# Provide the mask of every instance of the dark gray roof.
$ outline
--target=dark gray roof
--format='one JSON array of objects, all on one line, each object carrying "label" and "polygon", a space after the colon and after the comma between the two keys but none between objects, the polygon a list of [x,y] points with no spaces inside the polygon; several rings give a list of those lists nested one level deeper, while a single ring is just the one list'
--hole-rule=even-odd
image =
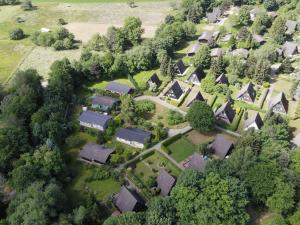
[{"label": "dark gray roof", "polygon": [[217,76],[216,83],[221,84],[228,84],[228,80],[226,76],[224,75],[226,74],[221,74],[218,78]]},{"label": "dark gray roof", "polygon": [[213,23],[217,21],[221,15],[221,9],[218,7],[215,8],[214,7],[212,12],[207,14],[207,18],[209,22]]},{"label": "dark gray roof", "polygon": [[92,99],[92,104],[95,105],[99,105],[103,106],[112,107],[115,103],[119,101],[118,99],[107,96],[102,96],[96,95],[98,96],[93,96]]},{"label": "dark gray roof", "polygon": [[164,196],[168,196],[172,188],[175,184],[176,181],[174,177],[165,170],[164,169],[160,170],[160,175],[156,178],[157,185],[160,190],[161,190],[160,195],[166,197]]},{"label": "dark gray roof", "polygon": [[206,165],[208,161],[207,157],[204,156],[198,153],[194,153],[188,165],[188,168],[191,169],[195,169],[201,172],[204,172]]},{"label": "dark gray roof", "polygon": [[255,96],[256,96],[254,88],[252,83],[250,81],[247,85],[243,86],[241,90],[239,92],[237,96],[237,98],[239,98],[246,93],[248,93],[253,103],[255,100]]},{"label": "dark gray roof", "polygon": [[110,116],[95,112],[91,111],[83,111],[80,116],[79,120],[82,122],[93,124],[99,125],[101,126],[105,126],[107,123],[112,117]]},{"label": "dark gray roof", "polygon": [[137,205],[140,201],[138,196],[127,188],[128,187],[122,186],[121,190],[117,198],[116,203],[117,208],[123,213],[123,212],[134,211]]},{"label": "dark gray roof", "polygon": [[265,41],[262,35],[254,34],[252,34],[253,39],[258,43],[262,44],[262,43],[266,42]]},{"label": "dark gray roof", "polygon": [[188,55],[191,54],[195,54],[199,49],[200,45],[197,43],[195,44],[193,44],[189,49],[187,53]]},{"label": "dark gray roof", "polygon": [[161,84],[161,82],[157,74],[155,72],[149,79],[148,81],[152,81],[151,82],[156,84],[158,88]]},{"label": "dark gray roof", "polygon": [[116,134],[116,137],[126,140],[130,141],[134,141],[143,144],[145,144],[147,140],[151,137],[151,133],[147,131],[142,130],[137,128],[120,128]]},{"label": "dark gray roof", "polygon": [[183,93],[183,91],[181,87],[178,82],[179,81],[175,81],[166,94],[171,91],[173,92],[177,100],[178,99],[179,99]]},{"label": "dark gray roof", "polygon": [[259,113],[254,113],[256,114],[246,120],[244,123],[244,127],[247,127],[254,123],[257,125],[258,129],[259,129],[263,126],[263,122]]},{"label": "dark gray roof", "polygon": [[211,55],[210,53],[211,57],[218,57],[222,55],[222,49],[220,48],[215,48],[211,50]]},{"label": "dark gray roof", "polygon": [[215,116],[218,116],[224,112],[229,121],[232,122],[235,116],[235,111],[232,109],[231,104],[228,100],[226,103],[224,103],[220,108],[219,107],[215,113]]},{"label": "dark gray roof", "polygon": [[131,92],[133,89],[133,88],[125,84],[114,82],[109,82],[105,89],[105,90],[109,91],[113,93],[123,94],[127,94]]},{"label": "dark gray roof", "polygon": [[110,155],[110,154],[114,152],[114,150],[106,148],[103,146],[93,143],[87,143],[83,148],[80,153],[80,157],[86,159],[99,162],[100,163],[105,164],[108,159]]},{"label": "dark gray roof", "polygon": [[187,68],[181,59],[180,60],[179,59],[175,65],[175,69],[176,69],[178,73],[183,74],[186,70]]},{"label": "dark gray roof", "polygon": [[283,106],[286,112],[288,111],[288,100],[286,98],[285,94],[282,92],[279,93],[279,94],[272,98],[270,102],[270,106],[268,107],[273,108],[273,106],[278,105],[276,104],[282,103]]},{"label": "dark gray roof", "polygon": [[285,42],[285,43],[282,48],[284,56],[287,57],[289,57],[293,55],[298,53],[298,47],[296,43],[290,42]]},{"label": "dark gray roof", "polygon": [[199,81],[200,82],[204,77],[205,79],[205,73],[201,65],[199,66],[192,72],[188,78],[188,80],[194,75],[196,75]]},{"label": "dark gray roof", "polygon": [[215,139],[212,144],[212,148],[215,152],[215,153],[220,159],[224,159],[229,152],[233,146],[233,142],[226,139],[225,138],[223,135],[218,134],[215,138]]},{"label": "dark gray roof", "polygon": [[199,91],[193,96],[192,97],[188,102],[186,106],[189,107],[196,101],[205,101],[200,91]]},{"label": "dark gray roof", "polygon": [[199,36],[198,41],[206,40],[204,41],[211,41],[213,38],[213,32],[209,31],[205,31]]},{"label": "dark gray roof", "polygon": [[287,20],[285,25],[286,27],[286,31],[291,34],[291,33],[295,32],[295,31],[297,27],[297,21]]}]

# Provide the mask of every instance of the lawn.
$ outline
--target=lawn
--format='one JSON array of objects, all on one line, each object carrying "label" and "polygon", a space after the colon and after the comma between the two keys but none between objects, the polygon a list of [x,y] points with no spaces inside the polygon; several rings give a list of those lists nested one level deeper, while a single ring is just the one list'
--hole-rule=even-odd
[{"label": "lawn", "polygon": [[[139,87],[139,88],[144,89],[148,88],[147,87],[147,82],[151,76],[155,73],[158,75],[159,79],[163,82],[167,80],[167,77],[161,76],[159,70],[160,69],[155,69],[157,70],[153,70],[143,71],[138,73],[133,76],[133,77],[137,83]],[[161,87],[165,85],[163,84],[162,84]]]},{"label": "lawn", "polygon": [[[99,90],[104,90],[107,85],[110,81],[102,81],[100,82],[95,84],[90,87],[90,89]],[[115,82],[126,84],[130,86],[133,86],[129,80],[125,78],[121,78],[113,80]]]},{"label": "lawn", "polygon": [[184,160],[195,152],[196,152],[197,148],[197,146],[190,141],[185,137],[183,137],[179,139],[167,146],[171,153],[170,154],[171,157],[178,162],[180,162]]},{"label": "lawn", "polygon": [[[50,3],[48,2],[55,3],[126,3],[129,1],[127,0],[32,0],[33,3],[43,3],[45,2]],[[168,0],[135,0],[136,3],[141,2],[153,2],[170,1]]]}]

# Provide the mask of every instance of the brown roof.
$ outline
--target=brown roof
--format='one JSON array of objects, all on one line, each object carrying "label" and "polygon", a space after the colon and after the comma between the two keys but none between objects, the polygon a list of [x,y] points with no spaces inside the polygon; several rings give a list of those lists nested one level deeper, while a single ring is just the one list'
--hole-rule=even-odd
[{"label": "brown roof", "polygon": [[211,41],[213,38],[213,33],[210,31],[205,31],[199,36],[198,40],[200,41],[204,40],[207,41]]},{"label": "brown roof", "polygon": [[218,57],[222,55],[222,49],[220,48],[215,48],[211,50],[211,55],[210,53],[211,57]]},{"label": "brown roof", "polygon": [[233,142],[226,139],[225,138],[223,135],[218,134],[212,144],[212,148],[215,152],[215,153],[221,160],[224,159],[229,152],[232,148],[233,146]]},{"label": "brown roof", "polygon": [[201,172],[204,172],[206,165],[208,161],[207,157],[204,156],[198,153],[194,153],[193,156],[192,156],[187,168],[191,169],[195,169]]},{"label": "brown roof", "polygon": [[141,201],[137,194],[127,188],[128,187],[122,186],[121,190],[117,198],[116,203],[117,208],[122,212],[135,211],[138,204],[142,202]]},{"label": "brown roof", "polygon": [[160,170],[160,175],[156,178],[157,185],[160,190],[161,190],[160,195],[166,197],[164,196],[168,196],[172,188],[175,184],[176,181],[175,178],[164,169]]},{"label": "brown roof", "polygon": [[290,56],[294,55],[298,53],[298,47],[296,43],[290,42],[285,42],[285,43],[282,48],[284,56],[287,57],[292,57]]},{"label": "brown roof", "polygon": [[254,34],[252,36],[253,38],[256,42],[261,44],[265,42],[265,41],[262,35]]},{"label": "brown roof", "polygon": [[190,47],[188,51],[188,55],[194,54],[199,50],[200,46],[197,42],[196,44],[194,44]]},{"label": "brown roof", "polygon": [[115,151],[114,150],[106,148],[106,147],[93,143],[87,143],[83,148],[80,153],[80,157],[87,160],[94,161],[95,161],[102,164],[106,163],[106,162],[111,154]]}]

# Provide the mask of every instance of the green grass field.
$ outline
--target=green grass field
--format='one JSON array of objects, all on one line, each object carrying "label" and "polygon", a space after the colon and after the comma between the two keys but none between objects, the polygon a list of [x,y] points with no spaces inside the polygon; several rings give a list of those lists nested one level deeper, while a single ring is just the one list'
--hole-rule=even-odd
[{"label": "green grass field", "polygon": [[180,162],[184,160],[191,155],[197,150],[196,145],[195,145],[185,137],[182,137],[166,147],[171,151],[171,152],[170,156],[175,160],[178,162]]},{"label": "green grass field", "polygon": [[[34,0],[31,2],[36,3],[45,3],[43,2],[50,3],[48,2],[53,3],[126,3],[129,1],[127,0]],[[142,2],[153,2],[170,1],[168,0],[135,0],[135,3]]]}]

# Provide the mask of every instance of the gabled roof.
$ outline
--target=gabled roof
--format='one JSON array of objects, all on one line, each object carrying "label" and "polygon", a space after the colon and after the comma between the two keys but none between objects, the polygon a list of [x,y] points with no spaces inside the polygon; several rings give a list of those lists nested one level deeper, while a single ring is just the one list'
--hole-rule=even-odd
[{"label": "gabled roof", "polygon": [[249,51],[247,49],[239,48],[240,49],[236,49],[232,51],[232,55],[235,56],[239,56],[244,58],[244,59],[248,58],[249,54]]},{"label": "gabled roof", "polygon": [[260,12],[261,14],[261,9],[257,7],[253,8],[251,11],[250,9],[250,14],[254,16],[254,17],[258,15]]},{"label": "gabled roof", "polygon": [[198,41],[206,40],[204,41],[211,41],[213,38],[213,32],[209,31],[205,31],[199,36]]},{"label": "gabled roof", "polygon": [[197,67],[190,75],[187,79],[188,81],[192,76],[196,76],[198,78],[199,82],[205,77],[205,73],[201,65]]},{"label": "gabled roof", "polygon": [[298,53],[298,47],[296,43],[290,42],[285,42],[282,48],[284,56],[287,57],[291,57],[293,55]]},{"label": "gabled roof", "polygon": [[285,94],[282,92],[280,92],[280,93],[271,99],[270,104],[270,108],[272,108],[276,105],[280,103],[282,103],[283,106],[286,112],[288,111],[288,100],[286,98]]},{"label": "gabled roof", "polygon": [[219,108],[217,110],[215,113],[215,116],[218,116],[224,113],[230,122],[232,122],[235,116],[235,111],[232,109],[230,101],[228,101],[225,103]]},{"label": "gabled roof", "polygon": [[215,7],[217,8],[214,8],[212,12],[207,14],[207,18],[209,22],[214,23],[218,20],[221,15],[221,11],[219,7]]},{"label": "gabled roof", "polygon": [[221,84],[228,84],[228,80],[226,76],[224,75],[226,74],[221,74],[218,78],[217,76],[216,83]]},{"label": "gabled roof", "polygon": [[112,107],[115,103],[119,101],[118,99],[107,96],[101,96],[97,95],[92,97],[92,104],[95,105],[99,105],[103,106]]},{"label": "gabled roof", "polygon": [[243,86],[241,90],[239,92],[237,96],[238,99],[244,95],[246,93],[248,93],[253,103],[255,100],[255,91],[252,83],[250,81],[247,85]]},{"label": "gabled roof", "polygon": [[213,57],[218,57],[222,55],[222,49],[220,48],[215,48],[211,50],[211,52],[210,56]]},{"label": "gabled roof", "polygon": [[114,152],[114,150],[106,148],[103,146],[93,143],[87,143],[80,152],[80,157],[83,158],[90,160],[93,160],[103,164],[106,163],[107,160],[110,155],[110,154]]},{"label": "gabled roof", "polygon": [[263,122],[259,113],[254,113],[256,114],[246,120],[244,123],[244,126],[245,128],[248,127],[254,123],[257,125],[258,129],[259,129],[263,126]]},{"label": "gabled roof", "polygon": [[185,72],[187,68],[183,62],[181,58],[180,60],[177,61],[175,65],[175,67],[178,71],[180,74],[184,74],[184,72]]},{"label": "gabled roof", "polygon": [[182,95],[184,92],[178,82],[179,81],[175,81],[168,91],[167,92],[166,94],[171,91],[172,91],[176,98],[177,99],[179,99]]},{"label": "gabled roof", "polygon": [[122,128],[118,130],[116,134],[116,137],[129,141],[132,141],[137,142],[143,144],[145,144],[147,140],[148,141],[151,136],[151,133],[147,131],[142,130],[137,128]]},{"label": "gabled roof", "polygon": [[265,42],[265,41],[262,35],[254,34],[252,34],[253,39],[258,43],[261,44]]},{"label": "gabled roof", "polygon": [[157,74],[155,73],[149,78],[148,83],[149,81],[153,83],[154,83],[158,86],[160,86],[161,82]]},{"label": "gabled roof", "polygon": [[223,135],[218,134],[212,144],[212,148],[215,152],[215,153],[221,160],[224,159],[229,152],[233,146],[233,142],[226,139],[225,138]]},{"label": "gabled roof", "polygon": [[121,190],[117,198],[116,203],[117,208],[123,213],[123,212],[134,211],[136,206],[140,201],[139,197],[127,188],[128,187],[122,186]]},{"label": "gabled roof", "polygon": [[194,54],[199,50],[200,46],[197,42],[196,44],[193,44],[188,50],[187,54],[189,55]]},{"label": "gabled roof", "polygon": [[286,32],[291,34],[291,33],[295,32],[295,31],[297,27],[297,21],[287,20],[285,25],[286,27]]},{"label": "gabled roof", "polygon": [[105,89],[105,90],[109,91],[113,93],[123,94],[127,94],[131,92],[133,89],[133,88],[125,84],[120,83],[116,82],[109,82]]},{"label": "gabled roof", "polygon": [[91,111],[83,111],[80,116],[79,119],[81,122],[92,124],[98,125],[104,127],[107,123],[112,117],[110,116],[95,112]]},{"label": "gabled roof", "polygon": [[198,91],[188,102],[186,106],[189,107],[196,101],[205,101],[200,91]]},{"label": "gabled roof", "polygon": [[157,185],[160,190],[161,190],[160,195],[166,197],[164,196],[168,196],[172,188],[175,184],[176,181],[174,177],[165,170],[164,169],[160,170],[160,175],[156,178]]},{"label": "gabled roof", "polygon": [[206,165],[208,161],[207,157],[204,156],[198,153],[194,153],[191,158],[190,163],[189,161],[188,168],[191,169],[195,169],[201,172],[204,172]]}]

